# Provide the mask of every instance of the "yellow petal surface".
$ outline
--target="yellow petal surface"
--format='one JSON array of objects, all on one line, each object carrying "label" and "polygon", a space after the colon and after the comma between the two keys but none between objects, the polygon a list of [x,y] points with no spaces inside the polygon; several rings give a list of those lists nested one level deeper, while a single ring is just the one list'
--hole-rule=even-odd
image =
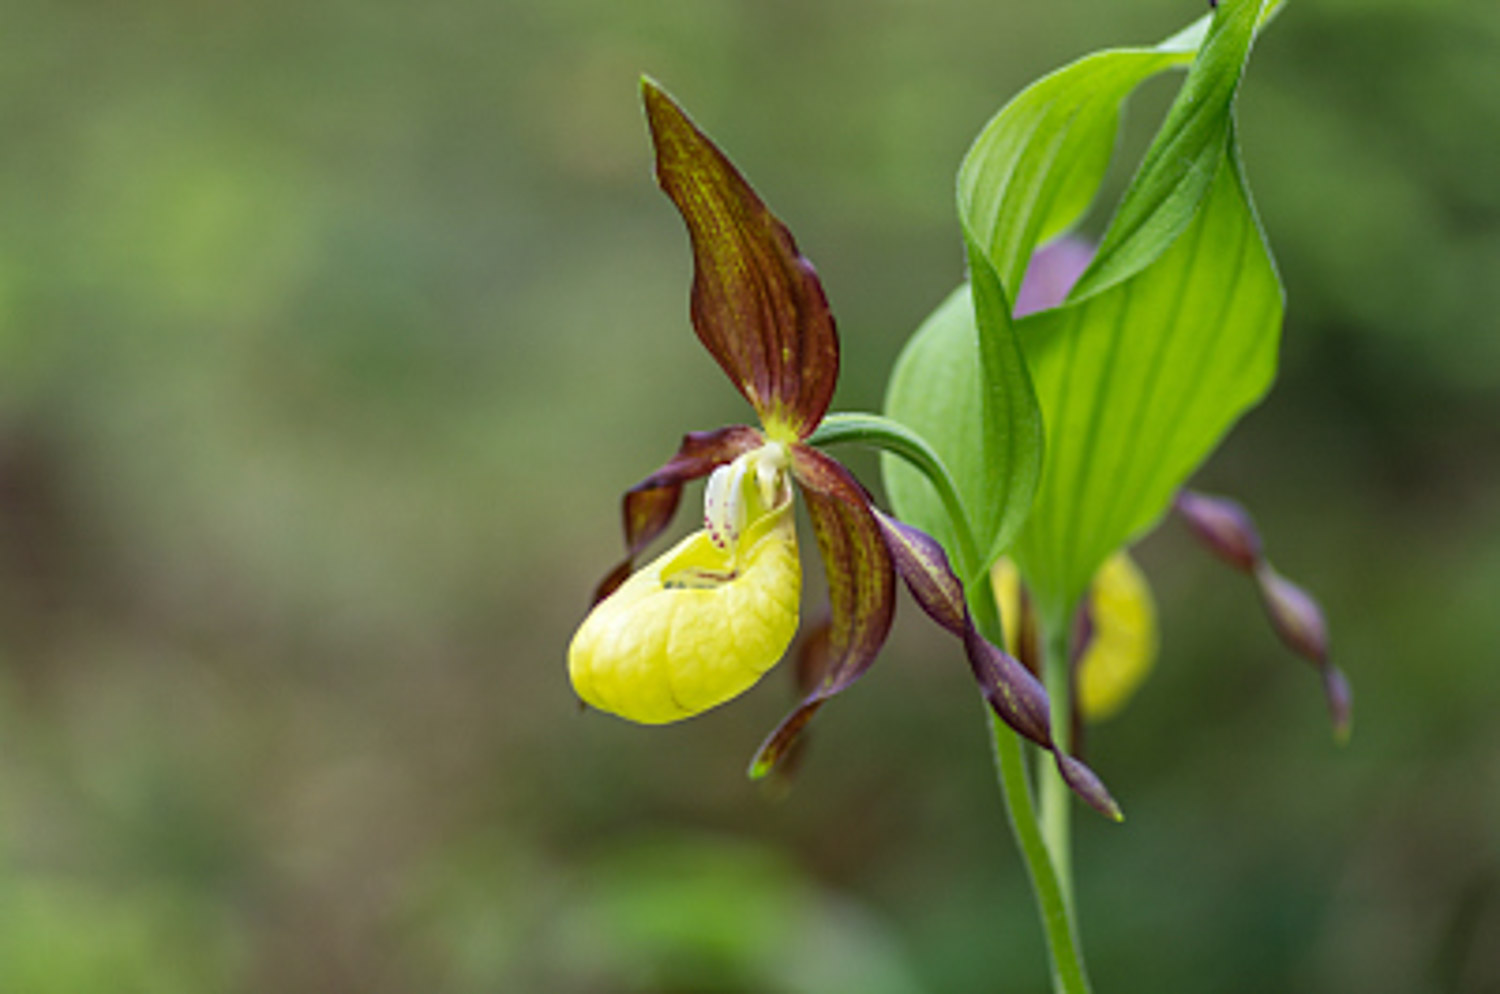
[{"label": "yellow petal surface", "polygon": [[1093,636],[1079,665],[1077,685],[1082,713],[1087,720],[1096,721],[1112,716],[1125,706],[1153,668],[1158,648],[1158,635],[1154,602],[1147,580],[1130,557],[1121,550],[1108,558],[1095,575],[1090,591]]},{"label": "yellow petal surface", "polygon": [[1000,558],[993,566],[991,572],[992,587],[1001,615],[1006,651],[1013,655],[1017,652],[1017,642],[1021,625],[1021,583],[1018,569],[1009,558]]},{"label": "yellow petal surface", "polygon": [[800,567],[790,506],[761,518],[745,537],[735,561],[704,532],[697,532],[639,571],[593,609],[575,635],[569,649],[569,672],[576,694],[590,706],[642,724],[663,724],[699,714],[748,690],[782,658],[796,631],[800,596]]}]

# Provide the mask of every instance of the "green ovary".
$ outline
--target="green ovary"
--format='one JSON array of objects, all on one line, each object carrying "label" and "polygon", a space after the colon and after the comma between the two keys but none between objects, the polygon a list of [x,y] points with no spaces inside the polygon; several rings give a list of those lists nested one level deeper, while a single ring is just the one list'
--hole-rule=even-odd
[{"label": "green ovary", "polygon": [[708,531],[696,532],[634,575],[590,612],[568,649],[570,678],[579,697],[591,706],[640,723],[661,724],[694,716],[748,691],[784,654],[797,628],[801,572],[790,500],[758,517],[727,550],[717,545]]}]

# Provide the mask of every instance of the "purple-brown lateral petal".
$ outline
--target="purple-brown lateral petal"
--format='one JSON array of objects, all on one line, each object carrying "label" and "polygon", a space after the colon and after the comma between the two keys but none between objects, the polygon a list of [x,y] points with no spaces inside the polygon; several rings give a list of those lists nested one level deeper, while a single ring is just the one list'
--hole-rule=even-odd
[{"label": "purple-brown lateral petal", "polygon": [[1040,746],[1053,752],[1062,778],[1085,801],[1113,821],[1123,819],[1118,806],[1101,781],[1083,762],[1058,750],[1051,735],[1049,699],[1044,687],[1026,667],[982,636],[973,625],[962,588],[940,544],[920,530],[874,511],[895,565],[916,601],[938,624],[962,640],[973,673],[993,711],[1013,730]]},{"label": "purple-brown lateral petal", "polygon": [[[832,617],[825,614],[819,620],[805,624],[792,655],[793,663],[792,672],[796,693],[803,701],[791,719],[782,722],[758,752],[749,774],[754,778],[760,778],[772,770],[776,778],[775,786],[782,788],[789,786],[806,753],[808,738],[800,733],[823,701],[814,693],[821,685],[833,661],[830,642]],[[815,701],[810,707],[804,703],[808,700]]]},{"label": "purple-brown lateral petal", "polygon": [[828,634],[826,668],[820,681],[763,744],[751,766],[751,776],[761,776],[771,768],[823,702],[846,689],[868,670],[889,632],[894,609],[894,572],[889,552],[865,489],[836,461],[802,444],[792,446],[792,471],[802,488],[823,561],[830,595],[831,623]]},{"label": "purple-brown lateral petal", "polygon": [[699,338],[767,425],[785,425],[800,439],[809,434],[825,414],[837,379],[839,352],[833,318],[813,266],[800,254],[791,235],[719,149],[693,123],[665,92],[650,80],[642,80],[643,99],[655,146],[657,181],[682,214],[692,242],[695,272],[691,295],[691,318]]},{"label": "purple-brown lateral petal", "polygon": [[1336,737],[1342,742],[1348,739],[1352,726],[1352,691],[1346,676],[1329,659],[1329,639],[1326,621],[1318,603],[1306,590],[1281,575],[1265,557],[1260,536],[1249,513],[1234,500],[1183,490],[1177,497],[1173,506],[1199,540],[1217,556],[1255,580],[1263,605],[1279,640],[1318,669]]},{"label": "purple-brown lateral petal", "polygon": [[1261,541],[1250,516],[1241,505],[1230,499],[1184,490],[1179,493],[1174,503],[1174,508],[1201,542],[1219,557],[1242,572],[1249,574],[1253,572],[1262,555]]},{"label": "purple-brown lateral petal", "polygon": [[609,572],[595,589],[594,604],[604,599],[629,577],[635,560],[669,525],[679,505],[683,484],[706,475],[719,466],[764,443],[760,432],[746,426],[732,426],[713,431],[688,433],[684,437],[677,453],[662,467],[626,492],[621,504],[627,553],[623,560]]},{"label": "purple-brown lateral petal", "polygon": [[1265,606],[1273,627],[1284,644],[1315,665],[1322,666],[1328,660],[1328,639],[1326,623],[1320,608],[1314,599],[1303,589],[1277,572],[1268,562],[1262,560],[1255,569],[1255,577]]},{"label": "purple-brown lateral petal", "polygon": [[894,563],[917,603],[939,625],[962,640],[974,676],[994,711],[1017,732],[1044,748],[1052,748],[1048,695],[1038,680],[1018,661],[982,637],[974,627],[960,581],[956,577],[940,544],[925,533],[876,511],[877,516]]}]

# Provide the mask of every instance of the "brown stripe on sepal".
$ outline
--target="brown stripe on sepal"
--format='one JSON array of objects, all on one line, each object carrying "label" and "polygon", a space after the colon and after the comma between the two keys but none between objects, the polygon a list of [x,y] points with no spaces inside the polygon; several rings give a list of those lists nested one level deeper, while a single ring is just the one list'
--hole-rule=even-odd
[{"label": "brown stripe on sepal", "polygon": [[642,94],[656,152],[656,173],[659,184],[681,213],[693,244],[694,268],[690,313],[697,336],[768,426],[779,423],[791,429],[800,440],[810,434],[826,412],[838,376],[839,348],[831,311],[813,266],[800,253],[790,232],[771,212],[727,157],[696,127],[681,108],[654,81],[642,79]]}]

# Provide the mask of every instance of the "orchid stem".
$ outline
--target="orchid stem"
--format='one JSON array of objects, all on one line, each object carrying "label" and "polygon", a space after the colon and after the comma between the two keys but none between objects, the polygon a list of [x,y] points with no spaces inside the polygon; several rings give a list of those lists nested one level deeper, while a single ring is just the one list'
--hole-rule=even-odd
[{"label": "orchid stem", "polygon": [[[1039,757],[1038,774],[1040,783],[1042,831],[1061,885],[1071,906],[1073,890],[1071,850],[1071,793],[1052,762],[1045,757]],[[1072,717],[1069,633],[1067,624],[1054,622],[1045,626],[1045,643],[1043,669],[1044,682],[1051,704],[1051,721],[1053,737],[1058,749],[1065,753],[1072,753]]]},{"label": "orchid stem", "polygon": [[[1069,814],[1067,789],[1049,763],[1041,770],[1044,812],[1059,808],[1061,812],[1039,823],[1020,737],[986,707],[990,719],[994,762],[1010,825],[1029,874],[1052,961],[1053,986],[1057,994],[1089,994],[1090,988],[1073,921],[1070,864],[1066,856]],[[953,526],[958,548],[950,550],[964,584],[969,608],[979,633],[996,645],[1004,645],[1002,622],[974,533],[952,479],[938,455],[923,438],[904,425],[881,416],[861,413],[828,415],[810,439],[815,444],[853,442],[871,445],[900,456],[924,474],[936,489]],[[1067,689],[1064,681],[1062,720],[1058,716],[1058,698],[1053,696],[1052,724],[1061,748],[1067,748]],[[1048,659],[1059,658],[1067,675],[1066,629],[1061,629],[1061,652],[1049,644]],[[1056,816],[1061,818],[1061,843],[1047,830]],[[1062,791],[1061,798],[1051,798],[1052,779]]]},{"label": "orchid stem", "polygon": [[[991,720],[994,761],[1011,828],[1028,870],[1051,957],[1054,990],[1060,994],[1088,994],[1091,990],[1080,945],[1075,931],[1070,880],[1060,870],[1037,816],[1020,737],[987,708]],[[980,634],[1000,645],[1003,634],[997,608],[987,589],[982,596],[970,596],[970,602]],[[1050,762],[1041,769],[1045,803],[1048,774],[1062,783]],[[1049,754],[1042,753],[1039,758],[1045,761]]]}]

